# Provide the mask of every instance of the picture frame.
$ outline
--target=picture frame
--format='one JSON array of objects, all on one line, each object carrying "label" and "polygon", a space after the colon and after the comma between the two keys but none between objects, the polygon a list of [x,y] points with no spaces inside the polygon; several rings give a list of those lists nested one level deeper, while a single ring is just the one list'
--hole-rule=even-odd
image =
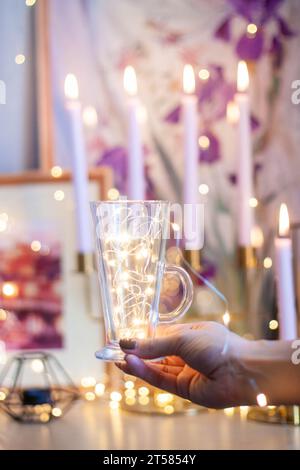
[{"label": "picture frame", "polygon": [[[15,265],[14,270],[7,274],[0,261],[1,288],[0,307],[4,312],[8,305],[4,303],[4,297],[3,288],[4,282],[11,282],[11,275],[17,271],[22,281],[21,271],[32,264],[21,252],[19,259],[16,254],[21,246],[34,257],[47,244],[58,247],[55,252],[59,257],[61,265],[60,271],[50,275],[50,280],[46,286],[46,292],[38,305],[43,305],[47,302],[61,299],[61,314],[57,314],[54,326],[49,319],[49,311],[40,315],[36,308],[26,307],[30,294],[20,291],[21,306],[19,310],[21,319],[30,333],[27,338],[19,324],[19,334],[5,351],[6,359],[23,349],[22,345],[26,344],[25,350],[40,349],[53,353],[70,375],[76,384],[80,384],[82,377],[102,377],[103,365],[94,356],[95,351],[102,345],[104,332],[100,314],[97,319],[93,318],[90,311],[91,305],[98,310],[97,315],[101,313],[96,271],[91,278],[87,278],[85,273],[77,271],[76,228],[71,173],[66,171],[56,178],[47,172],[33,171],[20,174],[0,176],[0,218],[7,214],[7,230],[3,230],[4,225],[0,223],[0,249],[4,255],[1,260],[12,259],[19,264]],[[91,200],[106,199],[108,189],[112,186],[112,173],[110,168],[102,167],[89,171],[89,196]],[[45,344],[41,340],[41,347],[36,347],[35,334],[42,319],[51,325],[54,336],[50,334]],[[39,278],[36,273],[32,273],[32,279],[20,284],[22,289],[30,284],[34,292]],[[0,341],[7,345],[1,336],[1,315],[0,318]],[[49,292],[53,287],[54,295],[48,299]],[[61,331],[61,342],[59,342],[57,331]],[[42,278],[42,293],[45,275],[43,271]],[[57,296],[55,288],[60,292]]]}]

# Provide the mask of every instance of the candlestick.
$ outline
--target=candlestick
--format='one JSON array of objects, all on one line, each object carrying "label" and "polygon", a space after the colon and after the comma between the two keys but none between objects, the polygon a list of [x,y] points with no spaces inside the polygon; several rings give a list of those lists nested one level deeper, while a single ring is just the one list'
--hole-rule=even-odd
[{"label": "candlestick", "polygon": [[78,98],[79,94],[77,78],[72,74],[68,74],[65,80],[65,85],[66,107],[68,112],[71,132],[71,145],[72,167],[74,186],[77,229],[77,248],[80,253],[87,253],[92,252],[92,243],[89,214],[88,179],[87,162],[83,134],[81,111],[81,104]]},{"label": "candlestick", "polygon": [[253,225],[253,210],[250,206],[249,202],[253,194],[253,181],[252,158],[251,130],[250,121],[250,115],[249,96],[247,91],[249,86],[249,78],[247,66],[245,62],[241,61],[238,65],[237,87],[238,91],[235,96],[235,101],[238,107],[239,112],[238,133],[238,166],[237,170],[238,176],[238,199],[239,203],[238,212],[238,237],[239,245],[243,247],[247,247],[251,245],[251,232]]},{"label": "candlestick", "polygon": [[185,206],[184,209],[184,229],[186,241],[185,248],[188,250],[199,250],[201,247],[201,239],[199,217],[197,205],[198,205],[198,135],[197,108],[197,98],[195,94],[195,77],[193,67],[188,64],[184,66],[183,77],[183,90],[182,103],[183,117],[184,139],[184,192],[183,197]]},{"label": "candlestick", "polygon": [[140,129],[138,120],[139,102],[137,96],[137,83],[135,71],[132,66],[126,66],[124,73],[124,77],[123,81],[125,90],[128,96],[127,103],[128,136],[128,195],[131,200],[145,200],[145,180],[144,171],[143,152],[140,133]]},{"label": "candlestick", "polygon": [[295,305],[295,299],[294,284],[292,264],[292,243],[289,234],[289,216],[286,204],[281,204],[279,218],[279,235],[275,241],[276,274],[279,316],[280,334],[280,338],[284,340],[292,340],[297,338],[297,319]]}]

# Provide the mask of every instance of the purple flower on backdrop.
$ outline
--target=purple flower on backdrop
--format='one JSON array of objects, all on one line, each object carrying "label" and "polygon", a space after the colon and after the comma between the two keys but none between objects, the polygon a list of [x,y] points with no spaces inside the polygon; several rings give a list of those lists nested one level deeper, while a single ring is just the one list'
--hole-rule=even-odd
[{"label": "purple flower on backdrop", "polygon": [[[259,173],[263,168],[263,165],[260,163],[255,163],[254,166],[254,179],[256,179],[256,178]],[[235,185],[238,183],[238,179],[237,174],[233,173],[231,174],[229,174],[228,177],[229,182],[233,185]]]},{"label": "purple flower on backdrop", "polygon": [[[122,194],[126,194],[127,190],[127,149],[120,146],[116,146],[105,150],[98,161],[96,162],[96,166],[106,165],[112,168],[114,176],[114,183],[117,188]],[[148,175],[148,169],[146,166],[145,170],[145,174],[147,197],[149,198],[153,197],[154,191],[153,185]],[[144,150],[144,155],[146,155],[148,151],[145,147]]]},{"label": "purple flower on backdrop", "polygon": [[199,161],[203,163],[207,163],[210,164],[214,163],[219,160],[220,160],[221,156],[220,149],[220,144],[218,138],[210,131],[208,130],[202,133],[209,139],[209,147],[204,149],[200,147],[199,152]]},{"label": "purple flower on backdrop", "polygon": [[[268,53],[272,52],[273,54],[282,48],[283,38],[288,39],[294,36],[295,32],[291,30],[285,19],[281,16],[279,10],[285,0],[228,0],[234,12],[224,19],[215,32],[215,37],[225,41],[230,41],[231,37],[231,25],[233,18],[237,15],[241,17],[248,23],[252,23],[256,25],[258,29],[256,33],[250,34],[246,31],[238,40],[236,44],[236,53],[240,59],[256,61],[262,56],[264,52]],[[277,32],[271,39],[266,35],[265,25],[271,21],[275,22],[277,28]],[[277,36],[277,49],[272,49],[265,45],[272,43]]]},{"label": "purple flower on backdrop", "polygon": [[171,123],[171,124],[175,124],[179,122],[180,121],[181,107],[182,106],[178,105],[165,117],[165,121]]}]

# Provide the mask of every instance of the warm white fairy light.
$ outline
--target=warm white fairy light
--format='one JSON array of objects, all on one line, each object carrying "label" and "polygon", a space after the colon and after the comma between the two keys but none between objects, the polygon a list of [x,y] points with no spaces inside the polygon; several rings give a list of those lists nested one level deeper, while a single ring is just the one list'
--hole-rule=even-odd
[{"label": "warm white fairy light", "polygon": [[110,188],[108,191],[107,195],[109,200],[118,200],[120,196],[120,194],[118,190],[119,189],[114,188]]},{"label": "warm white fairy light", "polygon": [[94,387],[96,385],[96,381],[95,377],[89,376],[85,377],[84,376],[81,380],[81,383],[82,387],[87,388]]},{"label": "warm white fairy light", "polygon": [[249,200],[249,206],[252,208],[256,208],[258,205],[258,201],[255,197],[251,197]]},{"label": "warm white fairy light", "polygon": [[224,410],[224,414],[229,417],[232,417],[234,414],[234,408],[232,407],[228,407],[230,408],[225,408]]},{"label": "warm white fairy light", "polygon": [[15,58],[15,62],[17,65],[21,65],[25,63],[26,59],[25,55],[23,54],[17,54]]},{"label": "warm white fairy light", "polygon": [[204,81],[208,80],[210,76],[210,74],[208,70],[204,68],[199,71],[199,78]]},{"label": "warm white fairy light", "polygon": [[272,330],[277,330],[279,326],[279,324],[277,320],[274,319],[270,321],[269,324],[269,329]]},{"label": "warm white fairy light", "polygon": [[142,405],[143,406],[145,406],[149,404],[150,400],[148,396],[139,396],[138,401],[138,403]]},{"label": "warm white fairy light", "polygon": [[247,26],[247,33],[252,36],[255,36],[258,30],[257,25],[253,23],[249,23]]},{"label": "warm white fairy light", "polygon": [[31,369],[36,373],[42,373],[44,370],[44,365],[42,361],[43,360],[37,359],[33,359],[31,363]]},{"label": "warm white fairy light", "polygon": [[198,142],[200,148],[204,150],[207,150],[210,146],[210,138],[205,135],[203,135],[199,137]]},{"label": "warm white fairy light", "polygon": [[109,404],[109,408],[110,406],[111,410],[118,410],[120,406],[120,403],[116,401],[110,401]]},{"label": "warm white fairy light", "polygon": [[259,407],[263,407],[267,406],[267,398],[265,394],[263,393],[259,393],[256,398],[257,403]]},{"label": "warm white fairy light", "polygon": [[228,327],[231,319],[230,316],[230,314],[227,310],[223,315],[223,322],[226,327]]},{"label": "warm white fairy light", "polygon": [[134,382],[131,380],[129,380],[124,383],[126,384],[124,384],[126,389],[133,389],[134,387]]},{"label": "warm white fairy light", "polygon": [[17,297],[19,292],[19,289],[17,284],[13,282],[4,282],[2,286],[2,293],[4,297],[13,298],[13,297]]},{"label": "warm white fairy light", "polygon": [[175,410],[173,406],[171,405],[166,405],[164,408],[164,413],[169,415],[174,413]]},{"label": "warm white fairy light", "polygon": [[204,184],[200,184],[198,190],[199,188],[199,193],[203,195],[207,195],[209,192],[209,187],[208,185],[203,183]]},{"label": "warm white fairy light", "polygon": [[98,397],[103,396],[105,392],[105,388],[106,388],[104,383],[97,383],[95,386],[95,393]]},{"label": "warm white fairy light", "polygon": [[265,257],[263,261],[263,264],[265,269],[269,269],[271,268],[273,263],[271,258],[269,257]]},{"label": "warm white fairy light", "polygon": [[59,166],[53,166],[51,169],[51,176],[54,178],[60,178],[62,175],[63,171],[61,167]]},{"label": "warm white fairy light", "polygon": [[60,190],[56,190],[54,193],[54,199],[59,202],[63,201],[65,197],[65,195],[64,191]]},{"label": "warm white fairy light", "polygon": [[42,247],[41,242],[37,240],[33,240],[31,244],[31,250],[35,252],[39,252],[40,251]]},{"label": "warm white fairy light", "polygon": [[85,393],[85,399],[88,401],[94,401],[96,397],[95,393],[90,391],[89,391]]},{"label": "warm white fairy light", "polygon": [[62,414],[62,410],[60,408],[56,407],[55,406],[52,410],[52,415],[55,417],[60,417]]},{"label": "warm white fairy light", "polygon": [[122,395],[121,393],[117,391],[113,391],[112,393],[111,391],[110,397],[111,401],[116,402],[118,402],[122,400]]}]

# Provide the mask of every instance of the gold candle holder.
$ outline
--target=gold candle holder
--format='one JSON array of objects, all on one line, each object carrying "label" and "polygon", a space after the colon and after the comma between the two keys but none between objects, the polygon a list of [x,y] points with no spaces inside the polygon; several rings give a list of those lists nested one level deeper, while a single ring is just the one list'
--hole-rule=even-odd
[{"label": "gold candle holder", "polygon": [[300,406],[296,405],[292,406],[285,406],[270,406],[262,408],[256,407],[251,407],[247,415],[247,419],[265,423],[278,424],[288,424],[296,426],[300,426]]},{"label": "gold candle holder", "polygon": [[89,274],[95,270],[95,266],[94,255],[93,253],[83,253],[79,252],[77,253],[76,264],[76,272],[80,273]]},{"label": "gold candle holder", "polygon": [[243,269],[252,269],[257,267],[258,263],[256,253],[256,249],[251,246],[240,246],[238,247],[237,256],[238,266]]},{"label": "gold candle holder", "polygon": [[201,259],[200,250],[185,250],[184,253],[184,258],[190,265],[195,271],[199,272],[201,269]]}]

